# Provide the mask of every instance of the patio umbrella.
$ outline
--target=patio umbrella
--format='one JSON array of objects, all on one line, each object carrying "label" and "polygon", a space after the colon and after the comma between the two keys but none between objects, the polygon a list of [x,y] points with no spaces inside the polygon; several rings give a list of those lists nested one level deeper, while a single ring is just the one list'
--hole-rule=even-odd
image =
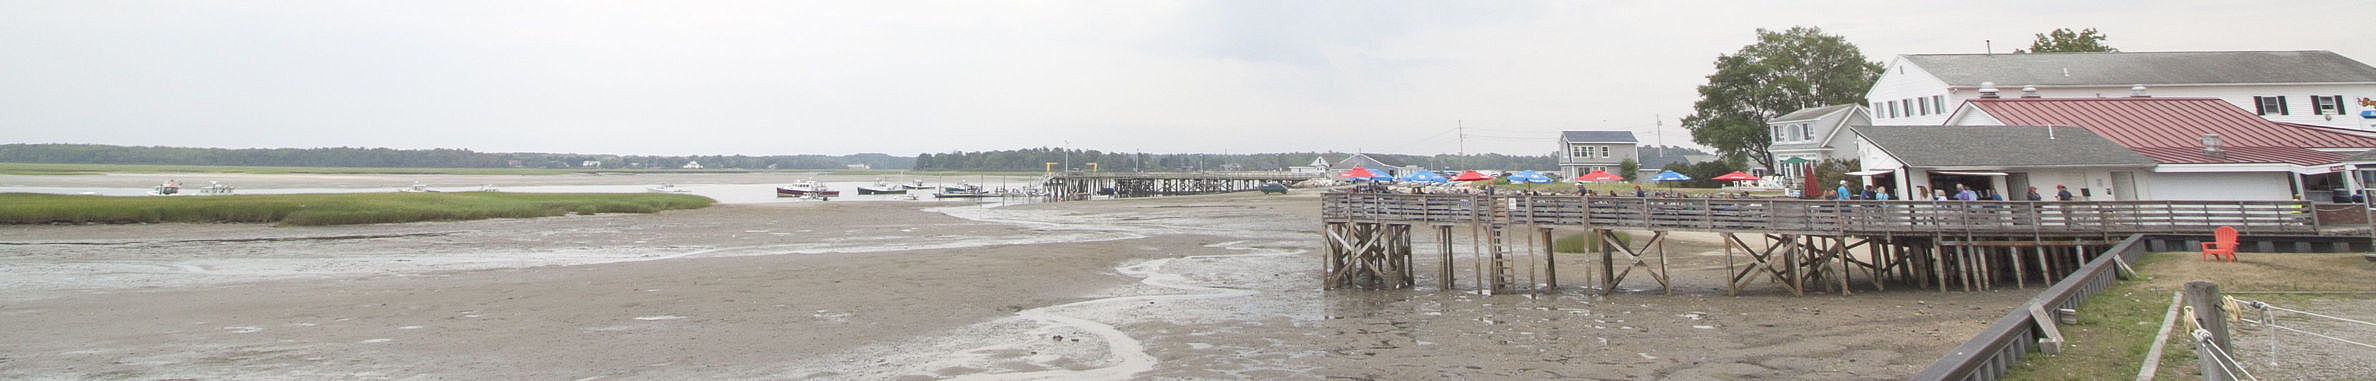
[{"label": "patio umbrella", "polygon": [[1622,180],[1621,176],[1612,174],[1599,170],[1594,170],[1575,178],[1576,181],[1583,182],[1612,181]]},{"label": "patio umbrella", "polygon": [[1691,180],[1692,178],[1686,175],[1670,170],[1664,171],[1651,177],[1647,180],[1656,181],[1682,181]]},{"label": "patio umbrella", "polygon": [[1469,170],[1463,172],[1456,176],[1450,179],[1450,181],[1456,181],[1465,182],[1489,180],[1493,178],[1473,170]]},{"label": "patio umbrella", "polygon": [[1557,181],[1553,179],[1534,171],[1530,170],[1527,170],[1516,173],[1509,177],[1509,181],[1524,183],[1547,183]]},{"label": "patio umbrella", "polygon": [[1367,180],[1371,180],[1381,175],[1361,167],[1356,167],[1339,174],[1338,177],[1351,179],[1356,181]]},{"label": "patio umbrella", "polygon": [[1739,171],[1735,171],[1730,173],[1712,178],[1712,180],[1723,181],[1750,181],[1759,180],[1762,178]]},{"label": "patio umbrella", "polygon": [[1412,171],[1412,173],[1399,177],[1397,180],[1404,182],[1417,183],[1440,183],[1448,181],[1448,179],[1431,171]]}]

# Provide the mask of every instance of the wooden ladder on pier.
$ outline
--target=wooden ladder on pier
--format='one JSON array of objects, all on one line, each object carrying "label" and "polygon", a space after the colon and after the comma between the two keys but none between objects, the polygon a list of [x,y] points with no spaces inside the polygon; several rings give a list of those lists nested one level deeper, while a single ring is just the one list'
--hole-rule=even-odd
[{"label": "wooden ladder on pier", "polygon": [[1487,289],[1489,294],[1495,294],[1507,291],[1520,291],[1518,275],[1515,263],[1518,260],[1514,254],[1508,238],[1510,227],[1504,224],[1487,224],[1489,241],[1487,257],[1482,265],[1487,267],[1486,279],[1489,283],[1481,287]]}]

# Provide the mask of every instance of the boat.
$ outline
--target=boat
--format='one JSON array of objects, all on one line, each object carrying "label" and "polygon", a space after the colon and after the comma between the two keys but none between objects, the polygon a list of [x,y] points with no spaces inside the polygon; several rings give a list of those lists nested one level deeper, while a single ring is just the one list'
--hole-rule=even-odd
[{"label": "boat", "polygon": [[690,192],[690,190],[685,188],[680,187],[673,184],[664,184],[666,183],[647,188],[647,191],[661,193],[681,193]]},{"label": "boat", "polygon": [[841,193],[815,181],[804,180],[790,185],[776,187],[777,197],[809,197],[823,199],[827,197],[836,197]]},{"label": "boat", "polygon": [[209,181],[209,185],[198,190],[198,195],[228,195],[233,193],[237,189],[233,186],[222,184],[218,181]]},{"label": "boat", "polygon": [[147,194],[154,196],[166,196],[179,194],[180,187],[176,181],[169,180],[153,188]]},{"label": "boat", "polygon": [[876,183],[871,186],[861,186],[857,187],[857,193],[863,195],[900,194],[906,193],[907,189],[901,186],[895,186],[879,178]]},{"label": "boat", "polygon": [[965,183],[961,183],[953,186],[943,186],[940,191],[948,193],[979,193],[983,190],[978,186]]},{"label": "boat", "polygon": [[922,180],[918,179],[908,184],[902,184],[901,187],[907,190],[922,190],[933,189],[933,187],[925,185]]},{"label": "boat", "polygon": [[397,191],[407,193],[433,193],[438,191],[430,189],[426,184],[419,182],[415,182],[412,186],[405,188],[401,188]]},{"label": "boat", "polygon": [[993,197],[994,195],[976,190],[977,191],[967,191],[951,192],[946,190],[934,193],[934,198],[978,198]]}]

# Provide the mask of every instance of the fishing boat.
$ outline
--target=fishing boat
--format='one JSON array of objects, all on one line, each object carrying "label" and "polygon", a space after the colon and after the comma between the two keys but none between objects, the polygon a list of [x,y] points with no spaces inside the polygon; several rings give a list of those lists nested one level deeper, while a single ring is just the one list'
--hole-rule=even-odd
[{"label": "fishing boat", "polygon": [[923,181],[919,179],[917,179],[908,184],[902,184],[901,187],[907,190],[922,190],[933,189],[933,187],[925,185]]},{"label": "fishing boat", "polygon": [[776,191],[777,197],[811,197],[816,198],[835,197],[840,195],[839,191],[831,189],[823,184],[809,180],[803,180],[790,185],[777,187]]},{"label": "fishing boat", "polygon": [[950,191],[945,190],[934,193],[934,198],[979,198],[992,197],[995,195],[977,190],[967,191]]},{"label": "fishing boat", "polygon": [[169,180],[153,188],[147,194],[154,196],[166,196],[179,194],[180,187],[176,181]]},{"label": "fishing boat", "polygon": [[861,186],[857,187],[858,194],[865,195],[900,194],[906,193],[907,189],[901,186],[895,186],[883,180],[879,179],[876,183],[871,186]]},{"label": "fishing boat", "polygon": [[940,192],[951,193],[965,193],[969,192],[974,193],[981,193],[982,191],[981,187],[966,183],[962,183],[952,186],[945,186],[941,187]]}]

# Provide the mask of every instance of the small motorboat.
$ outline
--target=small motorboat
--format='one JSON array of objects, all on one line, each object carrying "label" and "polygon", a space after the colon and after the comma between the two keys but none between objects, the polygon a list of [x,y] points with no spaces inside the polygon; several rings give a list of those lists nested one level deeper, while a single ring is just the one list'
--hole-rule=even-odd
[{"label": "small motorboat", "polygon": [[934,193],[934,198],[977,198],[994,197],[990,193],[978,191],[969,191],[955,192],[944,191]]},{"label": "small motorboat", "polygon": [[685,188],[680,187],[673,184],[662,184],[647,188],[647,191],[661,193],[681,193],[690,192],[690,190]]},{"label": "small motorboat", "polygon": [[922,180],[918,179],[911,182],[912,183],[899,185],[906,190],[924,190],[933,189],[933,187],[925,185]]},{"label": "small motorboat", "polygon": [[209,185],[198,190],[198,195],[230,195],[237,189],[233,186],[222,184],[218,181],[209,181]]},{"label": "small motorboat", "polygon": [[180,185],[175,181],[169,180],[153,188],[147,194],[154,196],[166,196],[179,194],[180,190]]},{"label": "small motorboat", "polygon": [[982,191],[981,187],[965,183],[961,183],[953,186],[945,186],[941,187],[940,192],[949,193],[981,193]]},{"label": "small motorboat", "polygon": [[438,191],[430,189],[426,184],[419,182],[415,182],[412,186],[405,188],[401,188],[397,191],[407,193],[433,193]]},{"label": "small motorboat", "polygon": [[777,187],[776,192],[778,197],[808,197],[823,200],[829,197],[838,197],[841,193],[815,181],[804,180],[790,185]]}]

